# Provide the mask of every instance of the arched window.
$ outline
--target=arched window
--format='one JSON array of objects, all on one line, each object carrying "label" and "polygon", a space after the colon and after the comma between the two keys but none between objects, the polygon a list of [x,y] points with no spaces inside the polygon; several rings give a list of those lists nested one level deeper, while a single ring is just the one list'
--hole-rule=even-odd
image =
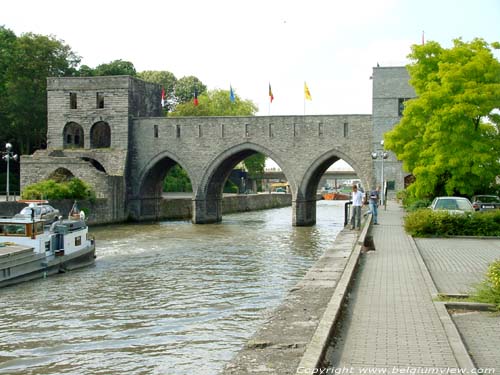
[{"label": "arched window", "polygon": [[111,133],[109,125],[105,122],[99,121],[92,126],[90,134],[91,140],[91,148],[105,148],[110,147],[111,143]]},{"label": "arched window", "polygon": [[84,148],[84,132],[82,126],[74,122],[70,122],[65,125],[63,132],[63,148]]}]

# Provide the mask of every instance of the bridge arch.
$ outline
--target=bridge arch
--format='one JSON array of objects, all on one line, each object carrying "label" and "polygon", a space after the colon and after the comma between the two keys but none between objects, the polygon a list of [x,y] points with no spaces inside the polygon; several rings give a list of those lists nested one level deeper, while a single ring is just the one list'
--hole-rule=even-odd
[{"label": "bridge arch", "polygon": [[297,185],[284,160],[278,154],[263,146],[256,143],[248,142],[244,142],[225,150],[208,163],[206,170],[201,179],[198,188],[195,190],[193,223],[203,223],[218,222],[222,220],[222,198],[224,185],[231,172],[238,163],[247,158],[257,153],[261,153],[270,158],[279,165],[287,179],[293,196],[294,196],[297,189]]},{"label": "bridge arch", "polygon": [[188,167],[179,157],[168,151],[162,151],[149,160],[144,166],[139,176],[137,185],[131,187],[133,190],[133,198],[130,203],[130,210],[133,218],[150,219],[156,220],[159,216],[160,212],[160,203],[162,198],[163,188],[163,181],[171,168],[178,164],[186,171],[193,187],[193,191],[195,191],[196,181],[192,177],[193,174]]},{"label": "bridge arch", "polygon": [[349,164],[356,172],[358,176],[362,181],[362,185],[368,187],[365,173],[355,160],[343,152],[337,149],[331,149],[317,157],[306,170],[300,182],[296,198],[293,202],[294,221],[294,225],[313,225],[316,221],[316,206],[318,185],[323,175],[332,164],[339,160],[343,160]]}]

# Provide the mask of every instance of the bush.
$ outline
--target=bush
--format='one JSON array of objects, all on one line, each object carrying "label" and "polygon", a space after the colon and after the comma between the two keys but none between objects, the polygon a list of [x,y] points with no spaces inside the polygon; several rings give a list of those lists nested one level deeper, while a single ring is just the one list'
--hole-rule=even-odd
[{"label": "bush", "polygon": [[55,200],[66,199],[86,199],[95,200],[95,193],[86,183],[79,179],[74,178],[66,182],[56,182],[50,179],[41,181],[37,183],[28,186],[24,188],[21,196],[24,199],[51,199]]},{"label": "bush", "polygon": [[500,236],[500,210],[496,210],[491,212],[479,212],[460,214],[451,214],[445,211],[433,211],[429,209],[421,209],[408,213],[405,219],[405,230],[414,237],[436,237],[459,236]]},{"label": "bush", "polygon": [[486,274],[486,280],[477,286],[471,297],[476,301],[481,302],[495,304],[497,310],[500,310],[500,260],[496,260],[489,265],[488,270]]},{"label": "bush", "polygon": [[422,208],[430,207],[431,201],[427,199],[419,199],[412,196],[408,194],[407,190],[402,190],[397,192],[396,197],[399,201],[401,201],[406,211],[412,212]]}]

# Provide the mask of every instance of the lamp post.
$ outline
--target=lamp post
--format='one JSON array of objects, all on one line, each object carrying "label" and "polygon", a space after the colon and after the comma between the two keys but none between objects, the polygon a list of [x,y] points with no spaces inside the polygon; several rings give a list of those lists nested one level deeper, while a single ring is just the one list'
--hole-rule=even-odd
[{"label": "lamp post", "polygon": [[6,201],[9,201],[10,189],[10,183],[9,178],[10,172],[9,163],[10,165],[10,160],[14,160],[15,162],[18,158],[18,155],[14,154],[15,153],[10,150],[12,150],[12,146],[10,143],[6,143],[5,148],[6,151],[3,152],[3,156],[2,157],[7,163],[7,167],[6,188]]},{"label": "lamp post", "polygon": [[385,203],[385,196],[384,165],[384,160],[388,158],[388,153],[384,151],[384,141],[383,139],[380,143],[382,147],[382,150],[372,152],[371,155],[373,160],[378,160],[376,159],[380,158],[382,163],[381,166],[381,186],[382,190],[381,199],[381,204],[384,205]]}]

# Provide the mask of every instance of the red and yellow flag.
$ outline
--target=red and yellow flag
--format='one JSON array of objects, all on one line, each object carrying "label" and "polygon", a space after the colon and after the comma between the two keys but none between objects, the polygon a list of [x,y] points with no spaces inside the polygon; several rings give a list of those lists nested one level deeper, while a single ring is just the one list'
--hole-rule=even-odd
[{"label": "red and yellow flag", "polygon": [[271,87],[270,82],[269,85],[269,94],[271,104],[272,102],[274,99],[274,98]]}]

